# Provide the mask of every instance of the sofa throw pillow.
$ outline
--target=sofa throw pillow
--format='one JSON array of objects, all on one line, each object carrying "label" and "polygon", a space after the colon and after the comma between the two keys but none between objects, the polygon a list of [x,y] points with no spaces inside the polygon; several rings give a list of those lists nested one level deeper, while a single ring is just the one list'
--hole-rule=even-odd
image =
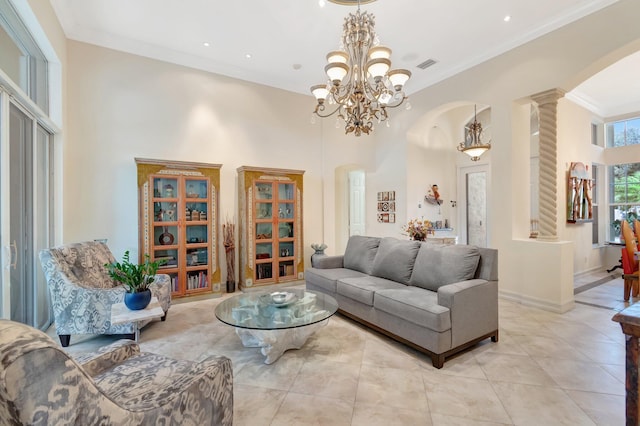
[{"label": "sofa throw pillow", "polygon": [[371,275],[374,260],[381,239],[377,237],[357,236],[351,236],[348,241],[343,260],[343,264],[344,268],[355,270],[366,274]]},{"label": "sofa throw pillow", "polygon": [[405,241],[390,237],[382,238],[374,261],[372,275],[395,281],[404,284],[408,284],[412,274],[413,266],[421,244],[419,241]]},{"label": "sofa throw pillow", "polygon": [[480,257],[479,249],[475,246],[463,245],[438,245],[425,243],[422,246],[416,258],[411,278],[409,284],[430,290],[437,291],[441,286],[457,282],[473,279],[477,268]]}]

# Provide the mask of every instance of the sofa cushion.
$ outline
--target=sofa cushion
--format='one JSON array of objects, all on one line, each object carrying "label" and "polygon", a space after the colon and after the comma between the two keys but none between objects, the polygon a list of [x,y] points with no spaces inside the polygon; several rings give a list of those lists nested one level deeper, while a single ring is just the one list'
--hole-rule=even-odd
[{"label": "sofa cushion", "polygon": [[327,291],[332,293],[336,293],[336,281],[342,278],[362,277],[367,276],[360,272],[349,269],[342,268],[328,269],[308,268],[305,272],[306,281]]},{"label": "sofa cushion", "polygon": [[380,290],[389,289],[406,288],[406,285],[397,283],[397,282],[373,276],[366,276],[364,277],[339,279],[336,284],[337,292],[339,294],[352,299],[369,306],[373,306],[375,292]]},{"label": "sofa cushion", "polygon": [[404,284],[408,284],[411,277],[414,263],[421,244],[419,241],[403,241],[395,238],[387,237],[381,240],[373,265],[372,275],[379,277],[386,278]]},{"label": "sofa cushion", "polygon": [[406,286],[401,289],[390,289],[380,290],[375,293],[374,300],[374,308],[394,316],[401,318],[419,326],[425,327],[436,332],[443,332],[451,329],[450,309],[437,304],[437,293],[416,287]]},{"label": "sofa cushion", "polygon": [[372,271],[374,259],[380,242],[380,238],[363,236],[350,236],[345,252],[343,262],[344,268],[350,269],[370,275]]},{"label": "sofa cushion", "polygon": [[464,245],[445,245],[423,244],[419,251],[414,264],[413,271],[409,284],[413,286],[421,287],[429,290],[436,291],[441,286],[457,282],[473,279],[477,268],[480,256],[478,248],[474,246]]}]

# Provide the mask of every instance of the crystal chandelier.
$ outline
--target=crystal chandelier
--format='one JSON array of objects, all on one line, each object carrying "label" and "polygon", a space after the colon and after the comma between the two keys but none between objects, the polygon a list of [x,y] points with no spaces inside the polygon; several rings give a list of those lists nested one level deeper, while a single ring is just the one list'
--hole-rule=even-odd
[{"label": "crystal chandelier", "polygon": [[[350,13],[344,20],[341,50],[331,52],[327,54],[328,64],[324,67],[329,79],[328,83],[312,86],[311,91],[318,101],[313,113],[324,119],[337,113],[337,127],[340,119],[345,120],[345,134],[353,133],[357,137],[363,133],[368,134],[373,130],[374,121],[380,123],[389,119],[387,109],[400,106],[407,98],[403,90],[404,85],[411,76],[411,72],[404,69],[391,70],[391,49],[379,45],[374,29],[375,21],[373,14],[360,11],[360,5],[358,1],[358,11],[354,14]],[[410,107],[407,101],[407,109]]]},{"label": "crystal chandelier", "polygon": [[483,144],[481,141],[481,137],[483,130],[482,125],[477,119],[476,107],[474,104],[474,120],[472,123],[465,127],[465,141],[460,143],[457,148],[460,151],[470,156],[472,161],[478,161],[483,153],[487,151],[491,148],[490,142]]}]

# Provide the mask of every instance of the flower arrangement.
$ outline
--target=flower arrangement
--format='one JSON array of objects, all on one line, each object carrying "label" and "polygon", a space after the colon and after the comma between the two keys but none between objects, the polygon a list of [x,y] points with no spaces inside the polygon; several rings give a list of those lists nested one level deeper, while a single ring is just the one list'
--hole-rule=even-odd
[{"label": "flower arrangement", "polygon": [[424,241],[428,234],[435,234],[433,225],[430,220],[425,220],[411,219],[407,224],[402,227],[403,231],[410,236],[412,240],[420,241]]}]

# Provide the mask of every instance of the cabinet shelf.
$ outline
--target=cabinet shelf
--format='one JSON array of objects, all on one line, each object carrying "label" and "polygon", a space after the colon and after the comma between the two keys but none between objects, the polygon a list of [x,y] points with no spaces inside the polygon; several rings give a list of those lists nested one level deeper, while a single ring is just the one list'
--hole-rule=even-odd
[{"label": "cabinet shelf", "polygon": [[[169,259],[171,264],[161,266],[157,272],[167,274],[171,277],[172,297],[179,297],[202,292],[220,291],[220,272],[218,262],[218,199],[220,176],[220,165],[213,164],[178,162],[157,160],[136,159],[138,171],[140,238],[141,261],[146,253],[153,259]],[[191,214],[197,215],[193,221]]]}]

